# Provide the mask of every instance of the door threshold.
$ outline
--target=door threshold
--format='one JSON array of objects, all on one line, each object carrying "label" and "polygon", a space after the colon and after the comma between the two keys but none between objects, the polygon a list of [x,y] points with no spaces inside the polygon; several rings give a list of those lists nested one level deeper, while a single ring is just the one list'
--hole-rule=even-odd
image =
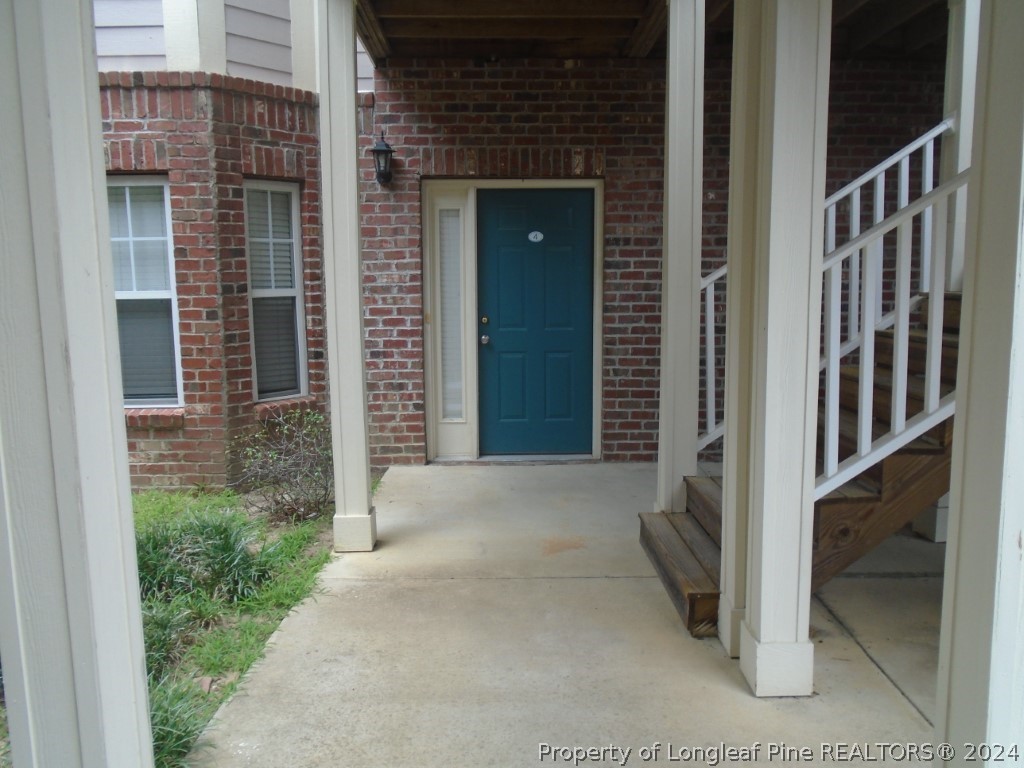
[{"label": "door threshold", "polygon": [[589,454],[502,454],[500,455],[486,455],[475,459],[464,457],[438,457],[429,462],[433,464],[460,465],[524,464],[563,464],[598,463],[602,460]]}]

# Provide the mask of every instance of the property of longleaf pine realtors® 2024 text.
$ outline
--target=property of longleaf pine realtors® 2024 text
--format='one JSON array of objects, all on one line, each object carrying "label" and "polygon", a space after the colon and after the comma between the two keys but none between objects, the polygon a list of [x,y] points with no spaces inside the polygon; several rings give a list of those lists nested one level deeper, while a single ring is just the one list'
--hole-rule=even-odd
[{"label": "property of longleaf pine realtors\u00ae 2024 text", "polygon": [[[543,743],[538,744],[538,760],[542,763],[559,763],[579,766],[588,763],[611,763],[626,767],[633,756],[641,763],[695,763],[710,766],[732,763],[747,763],[765,759],[769,762],[789,763],[854,762],[930,762],[935,759],[945,762],[954,759],[958,750],[950,744],[928,744],[880,742],[872,743],[848,743],[842,742],[822,743],[816,746],[790,746],[783,742],[755,743],[745,746],[730,746],[722,742],[712,746],[678,746],[670,742],[655,742],[650,745],[638,748],[610,745],[597,747],[559,746]],[[1019,754],[1019,746],[977,745],[963,744],[961,752],[967,759],[980,759],[983,751],[1015,762]]]}]

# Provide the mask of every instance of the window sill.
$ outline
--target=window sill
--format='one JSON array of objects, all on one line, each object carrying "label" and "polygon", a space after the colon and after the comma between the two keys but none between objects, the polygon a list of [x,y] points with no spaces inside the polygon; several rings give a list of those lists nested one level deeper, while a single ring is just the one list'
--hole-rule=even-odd
[{"label": "window sill", "polygon": [[296,410],[315,410],[317,406],[317,399],[311,395],[305,395],[255,403],[254,411],[255,416],[261,421],[279,417]]},{"label": "window sill", "polygon": [[124,409],[126,427],[131,428],[166,429],[179,429],[184,427],[185,408],[145,408],[129,407]]}]

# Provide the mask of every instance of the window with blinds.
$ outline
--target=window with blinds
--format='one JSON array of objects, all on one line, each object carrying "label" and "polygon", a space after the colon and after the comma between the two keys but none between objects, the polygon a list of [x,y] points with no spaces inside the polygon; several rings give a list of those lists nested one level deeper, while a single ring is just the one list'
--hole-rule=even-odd
[{"label": "window with blinds", "polygon": [[126,405],[178,405],[181,401],[181,373],[176,300],[173,275],[173,249],[170,234],[170,210],[166,183],[159,180],[112,180],[108,185],[108,204],[123,386]]},{"label": "window with blinds", "polygon": [[303,340],[303,301],[298,232],[297,189],[291,185],[262,183],[247,185],[245,190],[247,247],[251,309],[251,323],[256,399],[263,400],[302,394],[305,387],[305,356]]}]

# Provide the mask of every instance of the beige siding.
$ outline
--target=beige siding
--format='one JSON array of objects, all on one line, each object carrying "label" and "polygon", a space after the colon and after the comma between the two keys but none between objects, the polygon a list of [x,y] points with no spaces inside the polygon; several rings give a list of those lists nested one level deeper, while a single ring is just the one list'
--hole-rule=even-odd
[{"label": "beige siding", "polygon": [[157,70],[166,69],[162,5],[161,0],[94,0],[94,15],[96,34],[97,66],[100,71],[141,70]]},{"label": "beige siding", "polygon": [[231,75],[280,84],[290,85],[292,80],[291,36],[289,0],[225,0],[227,72]]},{"label": "beige siding", "polygon": [[357,90],[360,92],[372,92],[374,89],[374,83],[373,78],[374,68],[372,60],[365,50],[362,41],[357,38]]}]

